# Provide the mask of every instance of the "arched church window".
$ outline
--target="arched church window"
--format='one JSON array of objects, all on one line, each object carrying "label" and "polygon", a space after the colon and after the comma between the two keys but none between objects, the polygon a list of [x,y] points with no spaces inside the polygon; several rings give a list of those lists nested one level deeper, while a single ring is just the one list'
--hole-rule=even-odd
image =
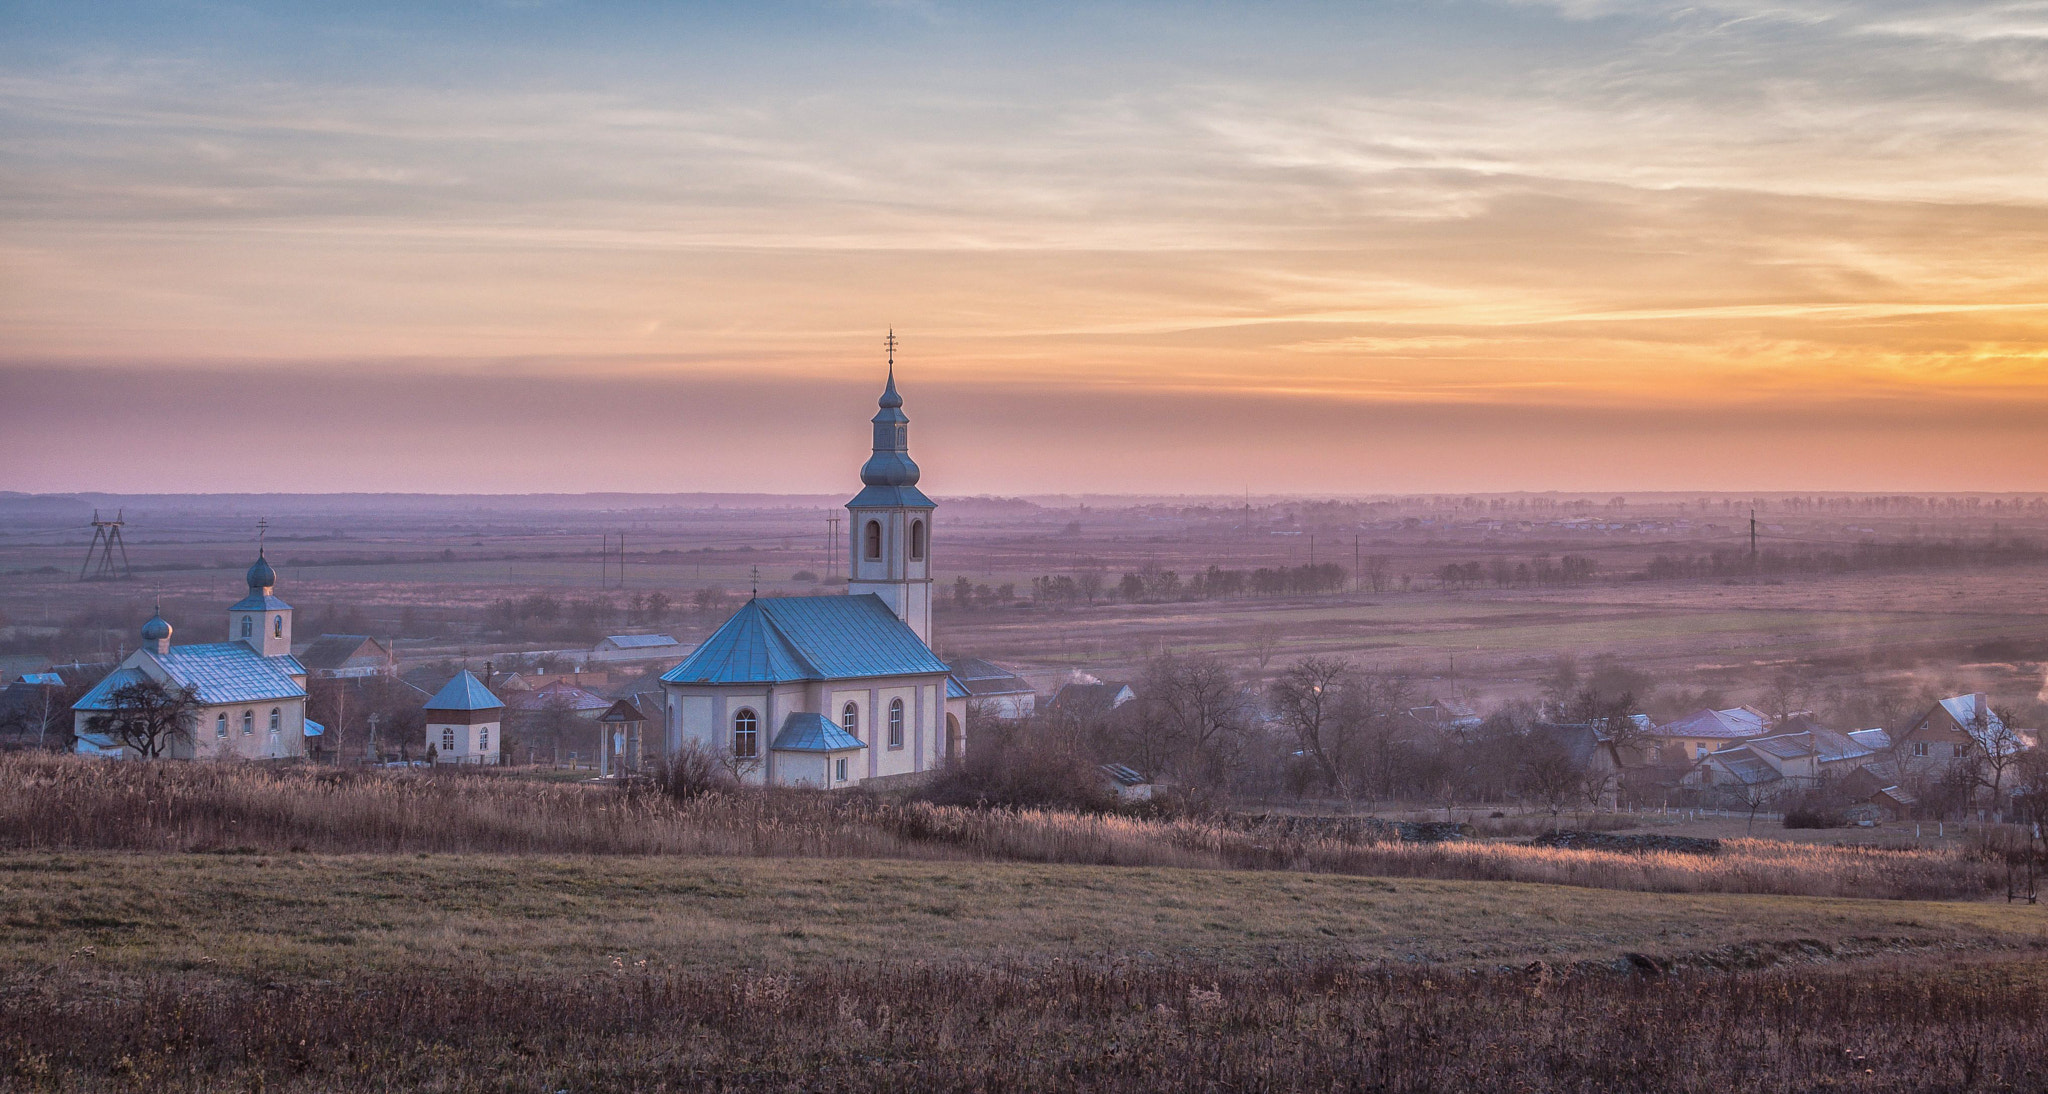
[{"label": "arched church window", "polygon": [[926,526],[922,520],[912,522],[910,533],[910,559],[923,561],[926,551]]},{"label": "arched church window", "polygon": [[864,536],[864,558],[871,560],[879,560],[882,555],[882,530],[879,521],[869,521],[865,527]]},{"label": "arched church window", "polygon": [[281,712],[279,708],[272,707],[269,713],[268,729],[273,734],[279,732],[281,728]]},{"label": "arched church window", "polygon": [[283,636],[283,627],[281,614],[274,616],[273,625],[273,636],[280,638]]},{"label": "arched church window", "polygon": [[859,711],[857,705],[852,702],[847,702],[844,707],[842,713],[842,727],[846,733],[858,739],[859,735]]},{"label": "arched church window", "polygon": [[254,722],[253,717],[253,711],[245,710],[242,716],[241,725],[241,730],[242,734],[247,735],[252,734]]},{"label": "arched church window", "polygon": [[750,709],[742,708],[733,717],[733,753],[738,758],[754,758],[758,753],[758,742],[759,724],[757,715]]},{"label": "arched church window", "polygon": [[904,745],[904,737],[905,705],[901,699],[893,699],[888,710],[888,739],[890,749],[901,749]]},{"label": "arched church window", "polygon": [[225,712],[217,713],[216,724],[216,738],[226,739],[229,735],[228,722]]},{"label": "arched church window", "polygon": [[247,616],[243,616],[241,620],[241,637],[245,638],[252,637],[253,633],[253,617]]}]

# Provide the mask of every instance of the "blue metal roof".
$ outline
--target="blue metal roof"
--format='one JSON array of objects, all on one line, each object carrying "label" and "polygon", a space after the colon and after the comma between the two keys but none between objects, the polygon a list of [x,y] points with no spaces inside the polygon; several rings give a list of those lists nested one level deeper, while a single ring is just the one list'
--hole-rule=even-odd
[{"label": "blue metal roof", "polygon": [[822,714],[809,712],[790,713],[770,747],[776,751],[834,752],[864,748],[864,744]]},{"label": "blue metal roof", "polygon": [[947,699],[971,698],[972,693],[956,676],[949,674],[947,678]]},{"label": "blue metal roof", "polygon": [[72,706],[74,710],[104,711],[113,709],[111,698],[113,692],[119,688],[151,679],[138,669],[130,667],[117,668],[105,677]]},{"label": "blue metal roof", "polygon": [[229,607],[229,611],[278,610],[290,610],[292,606],[275,596],[260,592],[251,592],[248,596]]},{"label": "blue metal roof", "polygon": [[671,646],[679,644],[675,638],[666,634],[629,634],[606,636],[606,640],[621,648],[642,648]]},{"label": "blue metal roof", "polygon": [[947,666],[874,594],[754,599],[745,604],[685,660],[661,678],[667,683],[722,684],[841,679],[947,673]]},{"label": "blue metal roof", "polygon": [[445,685],[423,706],[426,710],[471,711],[503,708],[505,704],[486,688],[482,682],[467,670],[462,670]]},{"label": "blue metal roof", "polygon": [[244,643],[233,642],[173,646],[166,654],[149,653],[178,683],[195,688],[202,702],[210,704],[304,697],[306,693],[291,677],[304,669],[291,657],[266,657]]},{"label": "blue metal roof", "polygon": [[936,509],[936,504],[914,486],[869,485],[863,488],[853,499],[846,503],[848,508],[874,507],[879,508],[915,508]]},{"label": "blue metal roof", "polygon": [[308,737],[324,735],[325,729],[323,725],[310,719],[303,720],[304,730],[304,735]]},{"label": "blue metal roof", "polygon": [[[247,645],[238,641],[174,646],[162,654],[144,650],[143,655],[155,661],[175,684],[192,688],[202,704],[215,705],[305,697],[305,691],[291,678],[304,670],[291,657],[265,657]],[[109,710],[114,689],[149,678],[143,671],[129,666],[111,673],[74,705],[74,709]]]}]

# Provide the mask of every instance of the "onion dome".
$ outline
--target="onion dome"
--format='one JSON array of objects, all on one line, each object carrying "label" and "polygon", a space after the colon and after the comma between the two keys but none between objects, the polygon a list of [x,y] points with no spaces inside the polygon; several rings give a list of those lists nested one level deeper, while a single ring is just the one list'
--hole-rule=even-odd
[{"label": "onion dome", "polygon": [[141,628],[141,637],[143,641],[153,643],[170,640],[174,628],[160,615],[160,608]]},{"label": "onion dome", "polygon": [[264,591],[276,586],[276,573],[264,556],[263,551],[259,547],[259,557],[247,572],[247,585],[251,591]]},{"label": "onion dome", "polygon": [[874,427],[873,453],[861,470],[861,480],[866,486],[913,487],[920,479],[920,470],[907,453],[907,427],[909,419],[901,410],[902,399],[895,389],[892,367],[884,392],[879,401],[879,410],[872,420]]}]

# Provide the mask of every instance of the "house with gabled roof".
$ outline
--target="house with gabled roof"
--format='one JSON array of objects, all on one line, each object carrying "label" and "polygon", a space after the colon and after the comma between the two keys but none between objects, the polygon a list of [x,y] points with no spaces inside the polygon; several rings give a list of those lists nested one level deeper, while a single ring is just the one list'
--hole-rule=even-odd
[{"label": "house with gabled roof", "polygon": [[1739,707],[1726,710],[1700,710],[1666,723],[1648,727],[1640,738],[1651,751],[1652,762],[1670,763],[1698,761],[1715,751],[1764,734],[1764,719],[1748,709]]},{"label": "house with gabled roof", "polygon": [[290,653],[293,608],[273,594],[277,576],[259,546],[259,557],[246,573],[249,596],[229,607],[230,642],[173,645],[173,626],[158,612],[141,627],[142,646],[124,659],[72,706],[78,752],[125,759],[140,755],[115,734],[92,729],[95,717],[121,715],[120,688],[149,681],[167,688],[190,689],[198,703],[197,718],[190,732],[169,740],[164,758],[274,760],[305,756],[308,736],[319,736],[325,729],[305,717],[307,669]]},{"label": "house with gabled roof", "polygon": [[595,662],[622,662],[668,660],[688,653],[682,643],[669,634],[624,634],[607,636],[597,642],[588,659]]},{"label": "house with gabled roof", "polygon": [[674,668],[662,675],[666,746],[671,753],[689,746],[710,752],[746,783],[834,788],[876,780],[924,776],[965,750],[964,718],[970,693],[932,649],[932,501],[916,488],[921,472],[907,452],[907,419],[894,383],[893,363],[873,424],[873,453],[861,469],[862,488],[848,504],[848,587],[844,595],[751,598]]},{"label": "house with gabled roof", "polygon": [[976,703],[995,717],[1014,719],[1029,717],[1036,712],[1037,696],[1034,688],[1020,676],[982,658],[965,657],[950,662],[953,677],[967,692],[972,703]]},{"label": "house with gabled roof", "polygon": [[390,650],[371,636],[362,635],[322,634],[296,656],[312,677],[318,679],[344,679],[395,674],[395,666]]}]

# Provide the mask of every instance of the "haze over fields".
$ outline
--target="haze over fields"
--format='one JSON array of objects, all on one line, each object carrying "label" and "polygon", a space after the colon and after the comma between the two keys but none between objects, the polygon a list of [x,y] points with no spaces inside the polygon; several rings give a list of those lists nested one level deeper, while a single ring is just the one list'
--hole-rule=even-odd
[{"label": "haze over fields", "polygon": [[904,336],[901,376],[930,485],[939,492],[1374,492],[1542,489],[2033,490],[2048,488],[2043,357],[2044,11],[2039,4],[1734,0],[1688,3],[1527,2],[1370,5],[972,5],[941,3],[682,5],[8,4],[0,15],[0,487],[20,490],[837,491],[861,454],[887,327]]}]

